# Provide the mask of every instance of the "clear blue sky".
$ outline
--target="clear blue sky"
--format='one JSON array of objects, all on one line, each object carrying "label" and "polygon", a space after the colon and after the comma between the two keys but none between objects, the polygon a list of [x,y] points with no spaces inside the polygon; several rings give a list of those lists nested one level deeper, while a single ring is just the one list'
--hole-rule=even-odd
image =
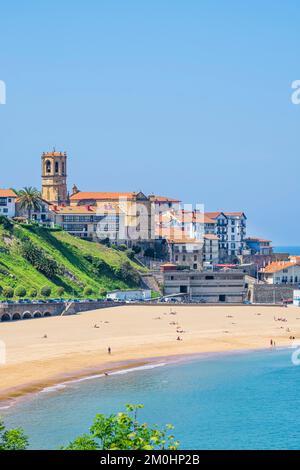
[{"label": "clear blue sky", "polygon": [[291,82],[300,78],[300,1],[283,1],[145,0],[54,0],[32,1],[7,0],[1,3],[0,54],[0,78],[7,84],[7,104],[0,107],[0,123],[1,187],[40,186],[40,154],[55,147],[69,154],[69,186],[75,183],[83,190],[115,191],[140,190],[181,198],[185,203],[204,203],[207,210],[244,210],[248,216],[249,234],[272,238],[275,244],[300,244],[299,189],[300,106],[291,104]]}]

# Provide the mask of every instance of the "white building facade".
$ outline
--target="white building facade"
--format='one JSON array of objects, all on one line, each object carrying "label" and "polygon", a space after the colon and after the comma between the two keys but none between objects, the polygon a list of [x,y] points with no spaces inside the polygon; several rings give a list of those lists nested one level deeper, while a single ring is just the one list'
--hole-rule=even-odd
[{"label": "white building facade", "polygon": [[14,217],[16,212],[16,202],[17,196],[12,189],[0,189],[0,215],[2,215],[8,217]]}]

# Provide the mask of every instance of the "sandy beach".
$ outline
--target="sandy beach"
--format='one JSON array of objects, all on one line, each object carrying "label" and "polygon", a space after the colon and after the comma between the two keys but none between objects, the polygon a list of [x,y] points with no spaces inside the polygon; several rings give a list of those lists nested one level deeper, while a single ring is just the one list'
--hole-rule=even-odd
[{"label": "sandy beach", "polygon": [[[156,359],[207,352],[213,352],[268,348],[272,337],[278,347],[291,345],[290,335],[300,340],[300,310],[294,307],[244,306],[132,306],[131,305],[87,312],[71,316],[46,318],[0,324],[0,340],[6,344],[6,365],[0,365],[0,399],[7,399],[38,390],[52,384],[86,375],[127,367],[143,365]],[[108,355],[107,348],[111,348],[112,354]],[[283,317],[286,321],[274,320]]]}]

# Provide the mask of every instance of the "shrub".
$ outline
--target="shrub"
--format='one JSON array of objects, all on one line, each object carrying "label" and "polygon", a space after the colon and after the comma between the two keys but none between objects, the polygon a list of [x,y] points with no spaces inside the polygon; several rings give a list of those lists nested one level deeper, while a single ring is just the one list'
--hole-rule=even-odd
[{"label": "shrub", "polygon": [[30,292],[28,293],[31,298],[33,298],[37,297],[37,290],[36,288],[32,288],[28,291]]},{"label": "shrub", "polygon": [[93,289],[91,287],[87,286],[87,288],[86,286],[83,292],[85,296],[89,296],[93,294]]},{"label": "shrub", "polygon": [[31,240],[27,239],[22,241],[21,247],[20,251],[22,256],[28,261],[40,272],[50,279],[61,273],[61,269],[56,261],[45,253],[42,249],[35,245]]},{"label": "shrub", "polygon": [[44,297],[49,297],[51,295],[51,291],[52,291],[50,286],[43,286],[41,289],[41,295]]},{"label": "shrub", "polygon": [[25,297],[26,295],[26,289],[22,286],[18,286],[15,290],[15,295],[18,297]]},{"label": "shrub", "polygon": [[14,295],[14,289],[10,287],[7,286],[3,288],[3,296],[6,298],[12,298]]},{"label": "shrub", "polygon": [[60,297],[64,295],[64,291],[65,292],[63,287],[58,287],[57,290],[57,295]]},{"label": "shrub", "polygon": [[100,288],[99,290],[99,294],[101,297],[105,297],[107,294],[107,290],[104,288]]},{"label": "shrub", "polygon": [[127,283],[134,286],[139,285],[140,281],[140,277],[138,271],[131,265],[129,261],[126,261],[122,263],[120,267],[116,267],[114,271],[115,274],[118,278]]},{"label": "shrub", "polygon": [[125,253],[129,259],[132,259],[130,260],[134,259],[135,253],[136,252],[132,249],[127,249]]},{"label": "shrub", "polygon": [[125,244],[120,244],[118,247],[119,250],[122,251],[126,251],[127,249],[127,245]]},{"label": "shrub", "polygon": [[6,217],[1,215],[0,218],[0,223],[3,227],[4,229],[9,230],[13,227],[13,223]]}]

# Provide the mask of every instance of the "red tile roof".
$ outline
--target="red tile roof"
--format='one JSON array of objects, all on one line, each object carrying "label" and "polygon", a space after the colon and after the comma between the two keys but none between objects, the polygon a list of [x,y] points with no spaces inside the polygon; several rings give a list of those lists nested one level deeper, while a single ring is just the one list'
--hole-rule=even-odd
[{"label": "red tile roof", "polygon": [[102,201],[107,200],[113,200],[117,201],[121,198],[129,200],[131,200],[135,199],[138,193],[134,192],[87,192],[81,191],[79,192],[74,194],[70,197],[71,201],[92,200],[98,200]]},{"label": "red tile roof", "polygon": [[273,262],[268,265],[260,270],[261,273],[275,273],[287,268],[298,265],[299,267],[299,263],[290,261],[291,262],[286,262],[282,261],[284,262]]},{"label": "red tile roof", "polygon": [[0,189],[0,197],[6,197],[13,198],[17,198],[17,196],[13,190],[9,189]]},{"label": "red tile roof", "polygon": [[157,195],[149,195],[149,199],[153,202],[162,203],[169,203],[167,202],[174,203],[179,203],[180,201],[180,200],[168,197]]},{"label": "red tile roof", "polygon": [[219,240],[218,236],[214,234],[205,234],[204,237],[205,239],[214,240]]}]

